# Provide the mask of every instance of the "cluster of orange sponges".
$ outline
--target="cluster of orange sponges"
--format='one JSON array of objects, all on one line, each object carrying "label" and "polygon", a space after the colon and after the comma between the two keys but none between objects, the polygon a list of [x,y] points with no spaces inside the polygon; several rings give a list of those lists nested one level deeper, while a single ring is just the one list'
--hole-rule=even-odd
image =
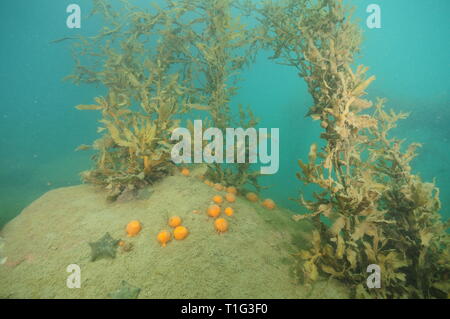
[{"label": "cluster of orange sponges", "polygon": [[[184,226],[181,225],[181,218],[177,216],[172,216],[174,217],[169,218],[168,225],[173,228],[174,228],[173,233],[173,237],[177,240],[182,240],[187,237],[188,233],[188,229]],[[133,237],[139,234],[142,229],[142,226],[140,222],[135,219],[127,224],[126,228],[126,232],[128,237]],[[157,238],[158,241],[164,248],[171,239],[172,235],[168,230],[164,230],[158,233]],[[122,240],[119,244],[121,246],[125,244]]]},{"label": "cluster of orange sponges", "polygon": [[[225,188],[220,184],[214,183],[206,179],[204,182],[207,185],[213,188],[218,191],[226,190],[225,200],[230,203],[234,203],[236,201],[237,189],[232,186]],[[267,198],[262,201],[261,205],[267,209],[272,210],[276,208],[275,202],[271,199]],[[254,202],[259,202],[259,198],[257,194],[252,192],[248,192],[245,196],[249,201]],[[223,200],[222,196],[218,195],[213,197],[213,202],[218,205],[222,204]]]},{"label": "cluster of orange sponges", "polygon": [[[225,194],[223,196],[219,194],[212,196],[212,203],[207,209],[207,215],[213,218],[215,218],[214,223],[214,227],[216,231],[220,234],[228,231],[229,226],[228,221],[224,218],[218,218],[222,212],[222,205],[227,204],[232,204],[236,202],[237,189],[234,186],[226,187],[218,183],[214,183],[208,180],[204,180],[204,183],[209,186],[220,192],[225,190]],[[223,207],[223,212],[226,216],[230,217],[234,215],[234,208],[230,206]]]},{"label": "cluster of orange sponges", "polygon": [[[226,219],[222,218],[218,218],[221,213],[222,209],[219,205],[215,204],[212,205],[207,208],[207,213],[209,217],[215,218],[214,225],[215,230],[220,234],[226,232],[228,229],[228,223]],[[230,217],[234,214],[234,209],[231,207],[226,207],[224,210],[224,214]]]},{"label": "cluster of orange sponges", "polygon": [[[228,205],[223,208],[223,213],[228,217],[234,216],[234,208],[229,205],[236,202],[237,189],[233,186],[225,187],[223,185],[206,180],[201,175],[200,179],[204,180],[204,183],[219,192],[225,191],[225,195],[217,194],[212,197],[212,203],[207,209],[207,215],[214,218],[214,229],[220,234],[228,231],[229,226],[228,221],[224,218],[219,218],[222,212],[222,205],[226,203]],[[183,220],[178,216],[173,216],[168,219],[168,224],[173,230],[173,237],[177,240],[183,240],[188,236],[189,232],[187,228],[181,225]],[[134,220],[127,224],[126,231],[128,236],[131,237],[136,236],[141,231],[142,227],[141,222]],[[157,234],[157,240],[164,248],[172,238],[171,231],[163,230]],[[275,202],[271,199],[266,199],[261,202],[263,207],[270,210],[274,209],[276,206]],[[248,192],[245,196],[250,202],[258,202],[259,198],[258,195],[252,192]],[[184,168],[180,171],[183,176],[190,177],[190,172],[188,168]]]},{"label": "cluster of orange sponges", "polygon": [[[276,208],[276,206],[275,202],[271,199],[267,198],[269,199],[264,199],[261,203],[261,205],[267,209],[272,210],[275,208]],[[249,201],[254,202],[258,202],[259,200],[259,199],[258,195],[252,192],[248,192],[246,195],[246,197]]]},{"label": "cluster of orange sponges", "polygon": [[[178,216],[172,216],[174,217],[170,217],[168,221],[168,225],[174,229],[173,232],[173,237],[177,240],[181,240],[185,239],[188,235],[189,234],[188,229],[184,226],[181,225],[182,219]],[[158,232],[157,238],[158,242],[164,247],[165,247],[167,243],[171,240],[172,236],[170,232],[166,230],[165,230]]]}]

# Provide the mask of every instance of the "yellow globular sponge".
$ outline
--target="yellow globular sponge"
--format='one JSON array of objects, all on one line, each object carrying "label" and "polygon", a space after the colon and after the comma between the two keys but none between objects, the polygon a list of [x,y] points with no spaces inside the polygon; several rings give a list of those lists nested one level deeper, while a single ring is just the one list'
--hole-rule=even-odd
[{"label": "yellow globular sponge", "polygon": [[168,224],[169,226],[174,228],[180,225],[181,225],[181,218],[178,216],[174,216],[170,218],[169,219]]},{"label": "yellow globular sponge", "polygon": [[215,185],[209,180],[205,179],[204,181],[204,185],[205,183],[206,185],[211,187],[211,186]]},{"label": "yellow globular sponge", "polygon": [[219,216],[221,211],[221,208],[217,205],[212,205],[208,207],[207,213],[209,216],[214,218]]},{"label": "yellow globular sponge", "polygon": [[276,206],[275,202],[271,199],[265,199],[262,203],[262,204],[266,209],[273,210]]},{"label": "yellow globular sponge", "polygon": [[225,198],[228,202],[233,203],[236,201],[236,197],[235,195],[231,193],[227,193],[225,196]]},{"label": "yellow globular sponge", "polygon": [[158,242],[163,246],[161,247],[165,247],[167,242],[169,242],[171,239],[171,235],[169,231],[164,230],[160,232],[159,232],[157,236],[157,237]]},{"label": "yellow globular sponge", "polygon": [[189,169],[185,168],[184,167],[181,171],[181,173],[182,175],[187,177],[188,175],[189,177],[190,173]]},{"label": "yellow globular sponge", "polygon": [[188,234],[188,231],[186,227],[182,226],[179,226],[174,229],[174,238],[177,240],[182,240],[186,238]]},{"label": "yellow globular sponge", "polygon": [[228,222],[223,218],[219,218],[215,220],[214,225],[214,226],[216,230],[219,234],[222,233],[226,232],[228,229]]},{"label": "yellow globular sponge", "polygon": [[141,231],[142,227],[140,222],[136,220],[133,220],[127,224],[126,230],[128,237],[132,237],[135,236]]},{"label": "yellow globular sponge", "polygon": [[258,201],[258,197],[255,193],[251,192],[250,192],[246,194],[246,198],[250,201],[252,202],[256,202]]},{"label": "yellow globular sponge", "polygon": [[231,207],[226,207],[224,211],[224,213],[228,216],[232,216],[234,213],[234,209]]},{"label": "yellow globular sponge", "polygon": [[221,204],[223,201],[223,197],[219,195],[215,195],[212,200],[213,200],[213,202],[217,204]]}]

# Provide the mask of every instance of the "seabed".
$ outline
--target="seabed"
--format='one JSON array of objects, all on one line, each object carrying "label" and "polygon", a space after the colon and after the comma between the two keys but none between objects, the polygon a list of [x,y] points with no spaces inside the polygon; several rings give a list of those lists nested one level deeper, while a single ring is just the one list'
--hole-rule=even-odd
[{"label": "seabed", "polygon": [[[236,213],[227,219],[230,226],[228,232],[219,235],[213,228],[213,219],[206,214],[206,208],[210,205],[212,196],[222,193],[204,184],[197,176],[198,171],[187,177],[178,173],[163,180],[141,193],[138,199],[123,199],[109,204],[105,199],[105,191],[94,186],[84,185],[62,188],[50,191],[34,202],[3,228],[0,235],[5,241],[2,255],[9,257],[5,264],[0,267],[0,298],[110,298],[121,286],[123,281],[141,290],[136,298],[341,298],[347,296],[347,290],[336,282],[325,279],[313,285],[300,284],[296,278],[297,259],[294,255],[300,247],[307,247],[308,239],[307,230],[311,227],[308,222],[295,223],[290,219],[291,213],[282,209],[269,210],[240,196],[232,206]],[[118,247],[116,258],[102,258],[91,262],[91,249],[88,243],[96,241],[107,232],[113,237],[132,244],[132,251],[125,251]],[[163,229],[171,230],[167,223],[168,217],[178,214],[189,231],[188,238],[178,241],[173,239],[163,248],[156,240],[157,233]],[[67,288],[67,280],[70,275],[66,270],[70,264],[79,265],[81,272],[81,288]],[[125,225],[131,220],[139,220],[144,227],[136,237],[126,237]]]}]

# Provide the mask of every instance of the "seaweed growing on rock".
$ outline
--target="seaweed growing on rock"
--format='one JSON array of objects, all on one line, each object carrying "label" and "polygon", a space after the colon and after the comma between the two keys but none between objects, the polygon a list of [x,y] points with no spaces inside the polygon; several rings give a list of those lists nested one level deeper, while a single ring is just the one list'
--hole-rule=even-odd
[{"label": "seaweed growing on rock", "polygon": [[[235,124],[230,106],[230,99],[235,94],[239,71],[249,62],[256,51],[256,41],[252,32],[245,30],[238,18],[231,17],[232,1],[188,0],[165,0],[165,8],[154,4],[152,10],[145,10],[131,5],[126,1],[110,4],[103,0],[95,0],[93,14],[101,14],[106,25],[97,36],[80,38],[74,45],[75,73],[67,77],[76,83],[97,83],[107,88],[106,97],[97,97],[94,105],[78,105],[77,109],[101,111],[102,117],[98,131],[103,136],[90,146],[82,145],[80,149],[95,149],[95,167],[82,174],[84,181],[104,186],[110,190],[110,199],[114,200],[123,192],[136,190],[170,173],[174,165],[171,160],[170,153],[174,142],[170,140],[172,131],[179,126],[182,115],[194,110],[201,111],[206,118],[206,127],[216,127],[223,130],[236,124],[245,128],[256,126],[257,122],[251,111],[240,108],[239,119]],[[257,177],[260,173],[251,170],[251,165],[247,163],[228,165],[214,163],[208,166],[207,177],[213,181],[242,188],[246,184],[251,184],[259,191]],[[249,151],[246,145],[247,156]]]},{"label": "seaweed growing on rock", "polygon": [[[252,30],[247,30],[241,20],[244,10],[231,0],[181,0],[176,2],[178,7],[191,8],[199,27],[191,30],[192,47],[194,48],[192,59],[195,63],[196,69],[201,76],[200,81],[204,84],[198,89],[196,99],[199,104],[206,105],[209,116],[206,126],[219,128],[223,133],[228,127],[254,128],[258,122],[249,108],[245,109],[240,105],[238,117],[234,119],[230,105],[230,100],[236,93],[238,89],[239,75],[240,71],[253,60],[258,49],[255,35]],[[209,164],[205,175],[208,179],[226,186],[234,186],[242,190],[245,186],[250,186],[259,191],[261,188],[257,180],[260,172],[253,170],[250,163],[239,163],[228,165],[230,164],[215,163]],[[242,145],[247,159],[250,151],[248,145]],[[235,143],[234,148],[235,158],[240,146]],[[231,12],[233,9],[239,14],[235,17],[232,16]]]},{"label": "seaweed growing on rock", "polygon": [[192,86],[192,72],[190,56],[186,47],[186,34],[175,22],[183,12],[171,7],[162,9],[156,6],[154,14],[134,7],[122,1],[123,6],[115,9],[104,1],[96,0],[93,13],[102,13],[106,24],[98,36],[82,38],[75,46],[76,71],[70,78],[76,83],[101,83],[107,90],[107,97],[96,97],[94,105],[80,105],[76,108],[83,110],[100,110],[102,116],[98,130],[103,136],[93,143],[95,167],[82,174],[84,181],[104,186],[110,190],[110,199],[115,200],[123,191],[133,191],[150,183],[170,173],[173,167],[170,157],[171,148],[173,143],[170,139],[172,131],[180,125],[180,115],[190,111],[190,95],[193,91]]},{"label": "seaweed growing on rock", "polygon": [[[314,103],[307,114],[319,122],[324,131],[320,137],[326,144],[320,150],[316,144],[311,145],[308,162],[299,161],[300,171],[296,176],[305,183],[318,185],[323,191],[314,194],[314,200],[300,199],[300,203],[309,210],[312,214],[295,216],[296,220],[310,218],[316,227],[311,236],[312,248],[298,252],[303,261],[302,271],[305,281],[315,281],[321,273],[340,280],[352,288],[356,297],[367,297],[446,298],[450,290],[447,277],[450,271],[448,227],[440,219],[439,189],[432,183],[423,182],[418,175],[412,173],[410,162],[416,155],[417,144],[402,148],[402,141],[389,137],[389,132],[406,114],[384,111],[384,100],[378,99],[375,104],[364,98],[366,90],[375,77],[366,77],[368,67],[358,66],[355,71],[352,66],[361,41],[360,31],[351,18],[351,11],[338,0],[286,0],[275,3],[267,2],[258,9],[261,23],[260,35],[267,47],[274,51],[273,59],[297,68],[299,74],[306,82]],[[366,268],[375,263],[381,268],[382,284],[381,289],[367,289],[366,282],[367,275]]]}]

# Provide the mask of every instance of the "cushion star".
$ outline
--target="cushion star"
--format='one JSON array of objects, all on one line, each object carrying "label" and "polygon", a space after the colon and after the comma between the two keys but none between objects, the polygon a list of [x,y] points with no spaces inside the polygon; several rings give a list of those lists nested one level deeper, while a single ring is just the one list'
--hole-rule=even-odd
[{"label": "cushion star", "polygon": [[120,288],[114,292],[109,294],[109,297],[113,299],[136,299],[138,296],[141,290],[140,288],[135,287],[131,285],[127,282],[122,280]]},{"label": "cushion star", "polygon": [[115,258],[117,245],[119,241],[112,238],[109,233],[106,233],[103,237],[98,240],[98,241],[90,243],[89,244],[91,248],[91,261],[94,261],[101,258]]}]

